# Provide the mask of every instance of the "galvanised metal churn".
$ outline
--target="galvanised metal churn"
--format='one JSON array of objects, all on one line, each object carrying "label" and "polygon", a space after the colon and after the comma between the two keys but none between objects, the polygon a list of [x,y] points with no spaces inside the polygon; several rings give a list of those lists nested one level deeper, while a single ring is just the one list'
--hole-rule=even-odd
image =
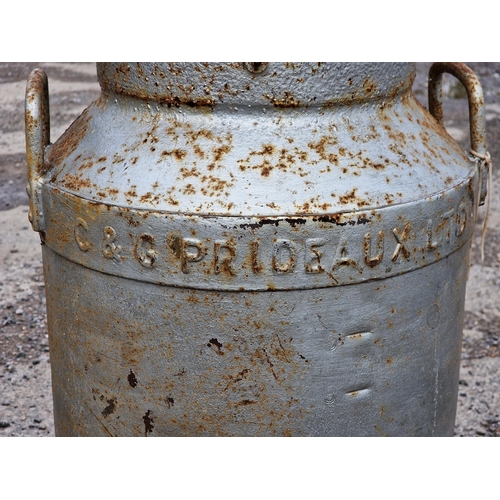
[{"label": "galvanised metal churn", "polygon": [[[456,411],[465,291],[471,240],[479,206],[486,195],[487,166],[478,159],[486,154],[482,89],[475,75],[463,64],[445,63],[432,66],[429,80],[430,112],[417,102],[411,91],[416,66],[406,63],[103,63],[96,66],[102,93],[54,144],[50,144],[47,77],[34,69],[27,84],[26,121],[31,224],[41,235],[46,287],[56,435],[67,436],[452,436]],[[447,71],[464,83],[469,96],[472,155],[463,151],[442,127],[441,76]]]}]

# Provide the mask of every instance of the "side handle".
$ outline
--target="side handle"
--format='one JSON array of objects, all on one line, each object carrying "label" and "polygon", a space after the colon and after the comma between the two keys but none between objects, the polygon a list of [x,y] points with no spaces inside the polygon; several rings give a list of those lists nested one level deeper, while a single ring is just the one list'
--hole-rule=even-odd
[{"label": "side handle", "polygon": [[[463,63],[443,62],[433,63],[429,71],[428,80],[428,93],[429,111],[443,128],[444,126],[442,99],[442,77],[443,73],[449,73],[459,80],[465,88],[468,97],[469,111],[470,132],[471,154],[478,159],[484,160],[488,155],[486,147],[486,136],[485,117],[484,94],[479,80],[473,71]],[[488,172],[481,172],[481,184],[480,189],[479,204],[483,206],[487,192],[487,186]],[[488,168],[487,162],[482,161],[482,168]]]},{"label": "side handle", "polygon": [[40,69],[34,69],[29,76],[26,89],[25,115],[26,154],[28,170],[28,176],[27,193],[29,197],[29,219],[34,231],[43,232],[45,224],[41,194],[41,188],[44,173],[44,155],[46,146],[50,144],[50,123],[49,100],[48,80],[44,71]]}]

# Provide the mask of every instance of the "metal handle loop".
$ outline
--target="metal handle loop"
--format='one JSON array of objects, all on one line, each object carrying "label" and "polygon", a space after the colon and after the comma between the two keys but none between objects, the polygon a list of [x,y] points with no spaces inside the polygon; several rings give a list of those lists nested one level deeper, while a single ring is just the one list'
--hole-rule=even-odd
[{"label": "metal handle loop", "polygon": [[469,110],[470,134],[471,149],[483,156],[486,154],[486,139],[485,116],[484,97],[482,88],[478,78],[470,68],[463,63],[447,63],[439,62],[433,64],[429,70],[428,81],[428,93],[429,111],[440,124],[444,127],[442,100],[442,77],[443,73],[447,73],[451,74],[459,80],[465,88],[468,96]]},{"label": "metal handle loop", "polygon": [[50,122],[49,101],[48,80],[44,71],[40,69],[34,69],[29,76],[26,89],[25,116],[26,154],[28,170],[28,179],[27,192],[30,199],[30,208],[29,219],[35,231],[43,231],[44,221],[40,188],[41,180],[44,173],[43,169],[45,148],[50,142]]}]

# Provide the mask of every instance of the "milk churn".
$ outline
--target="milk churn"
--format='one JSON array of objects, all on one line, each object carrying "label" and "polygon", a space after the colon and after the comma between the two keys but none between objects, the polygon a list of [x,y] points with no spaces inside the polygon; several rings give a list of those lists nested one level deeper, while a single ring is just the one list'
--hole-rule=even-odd
[{"label": "milk churn", "polygon": [[[404,63],[105,63],[96,65],[101,94],[54,144],[50,144],[47,78],[40,70],[34,70],[27,85],[27,150],[31,223],[41,236],[46,287],[56,435],[64,436],[437,436],[454,434],[465,290],[471,238],[479,205],[485,198],[487,168],[482,93],[478,80],[464,64],[435,65],[430,74],[430,114],[411,94],[415,65]],[[469,93],[472,154],[463,151],[442,127],[440,87],[443,71],[457,75]]]}]

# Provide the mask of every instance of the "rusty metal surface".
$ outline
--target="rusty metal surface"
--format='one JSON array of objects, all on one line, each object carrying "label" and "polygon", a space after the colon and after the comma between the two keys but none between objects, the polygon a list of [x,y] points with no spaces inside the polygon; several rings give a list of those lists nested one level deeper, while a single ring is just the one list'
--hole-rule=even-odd
[{"label": "rusty metal surface", "polygon": [[172,63],[158,62],[124,63],[97,63],[98,80],[105,94],[116,94],[149,100],[151,104],[165,104],[173,108],[182,107],[216,109],[238,106],[251,107],[269,106],[280,109],[334,106],[396,96],[409,91],[414,78],[414,63],[333,63],[297,62],[243,63],[239,62],[203,63]]},{"label": "rusty metal surface", "polygon": [[477,166],[410,92],[415,70],[412,64],[262,63],[108,63],[97,66],[102,94],[45,153],[41,206],[44,212],[44,259],[53,379],[56,431],[58,435],[452,435],[454,424],[469,243],[476,218],[479,178]]},{"label": "rusty metal surface", "polygon": [[[357,100],[337,103],[335,107],[328,107],[326,97],[315,96],[314,105],[282,109],[267,102],[244,106],[218,105],[209,110],[182,104],[170,106],[151,100],[126,97],[107,92],[79,118],[47,153],[47,163],[51,169],[51,182],[62,189],[85,198],[114,205],[187,214],[220,215],[269,216],[347,212],[415,201],[439,192],[460,182],[470,168],[462,150],[408,92],[413,76],[413,66],[401,65],[406,72],[395,81],[387,76],[383,67],[378,71],[394,85],[386,90],[393,93],[398,84],[407,91],[394,94],[367,94]],[[336,95],[335,83],[320,79],[331,95]],[[252,76],[255,88],[260,82],[266,86],[264,74]],[[347,76],[348,67],[340,73],[347,82],[356,78]],[[348,74],[354,75],[357,68],[356,64]],[[249,74],[244,68],[239,73]]]},{"label": "rusty metal surface", "polygon": [[[442,77],[443,73],[449,73],[456,77],[462,84],[467,92],[469,108],[470,136],[471,153],[478,163],[487,154],[486,137],[486,128],[484,94],[478,78],[470,68],[462,63],[434,63],[429,70],[429,83],[428,88],[429,110],[441,126],[444,126],[444,121],[442,103]],[[488,167],[483,164],[481,175],[481,190],[479,200],[479,205],[483,205],[487,194]]]},{"label": "rusty metal surface", "polygon": [[58,277],[47,282],[48,321],[53,375],[55,427],[58,435],[191,436],[302,436],[453,435],[458,382],[467,251],[465,247],[433,265],[386,280],[312,290],[253,292],[233,292],[169,287],[104,275],[66,260],[44,246],[45,273],[50,276],[57,269]]},{"label": "rusty metal surface", "polygon": [[35,231],[43,231],[44,223],[44,218],[41,200],[41,184],[44,172],[44,156],[45,148],[50,142],[50,124],[48,78],[43,71],[36,69],[31,72],[26,89],[25,114],[26,146],[26,152],[28,171],[28,179],[27,192],[30,199],[30,206],[29,219]]},{"label": "rusty metal surface", "polygon": [[463,182],[439,194],[415,202],[364,211],[346,212],[330,215],[274,217],[237,217],[177,215],[162,212],[111,206],[83,199],[53,187],[45,186],[44,197],[47,215],[45,244],[69,260],[104,273],[142,281],[194,288],[229,290],[264,290],[314,288],[344,285],[393,276],[426,266],[446,257],[470,241],[474,226],[477,177],[473,172]]},{"label": "rusty metal surface", "polygon": [[443,127],[444,121],[442,105],[442,77],[443,73],[449,73],[456,77],[463,85],[467,93],[469,105],[470,137],[471,148],[482,156],[486,153],[486,126],[484,102],[484,97],[482,88],[478,78],[470,68],[462,63],[434,63],[429,71],[429,84],[428,88],[429,108],[430,112]]}]

